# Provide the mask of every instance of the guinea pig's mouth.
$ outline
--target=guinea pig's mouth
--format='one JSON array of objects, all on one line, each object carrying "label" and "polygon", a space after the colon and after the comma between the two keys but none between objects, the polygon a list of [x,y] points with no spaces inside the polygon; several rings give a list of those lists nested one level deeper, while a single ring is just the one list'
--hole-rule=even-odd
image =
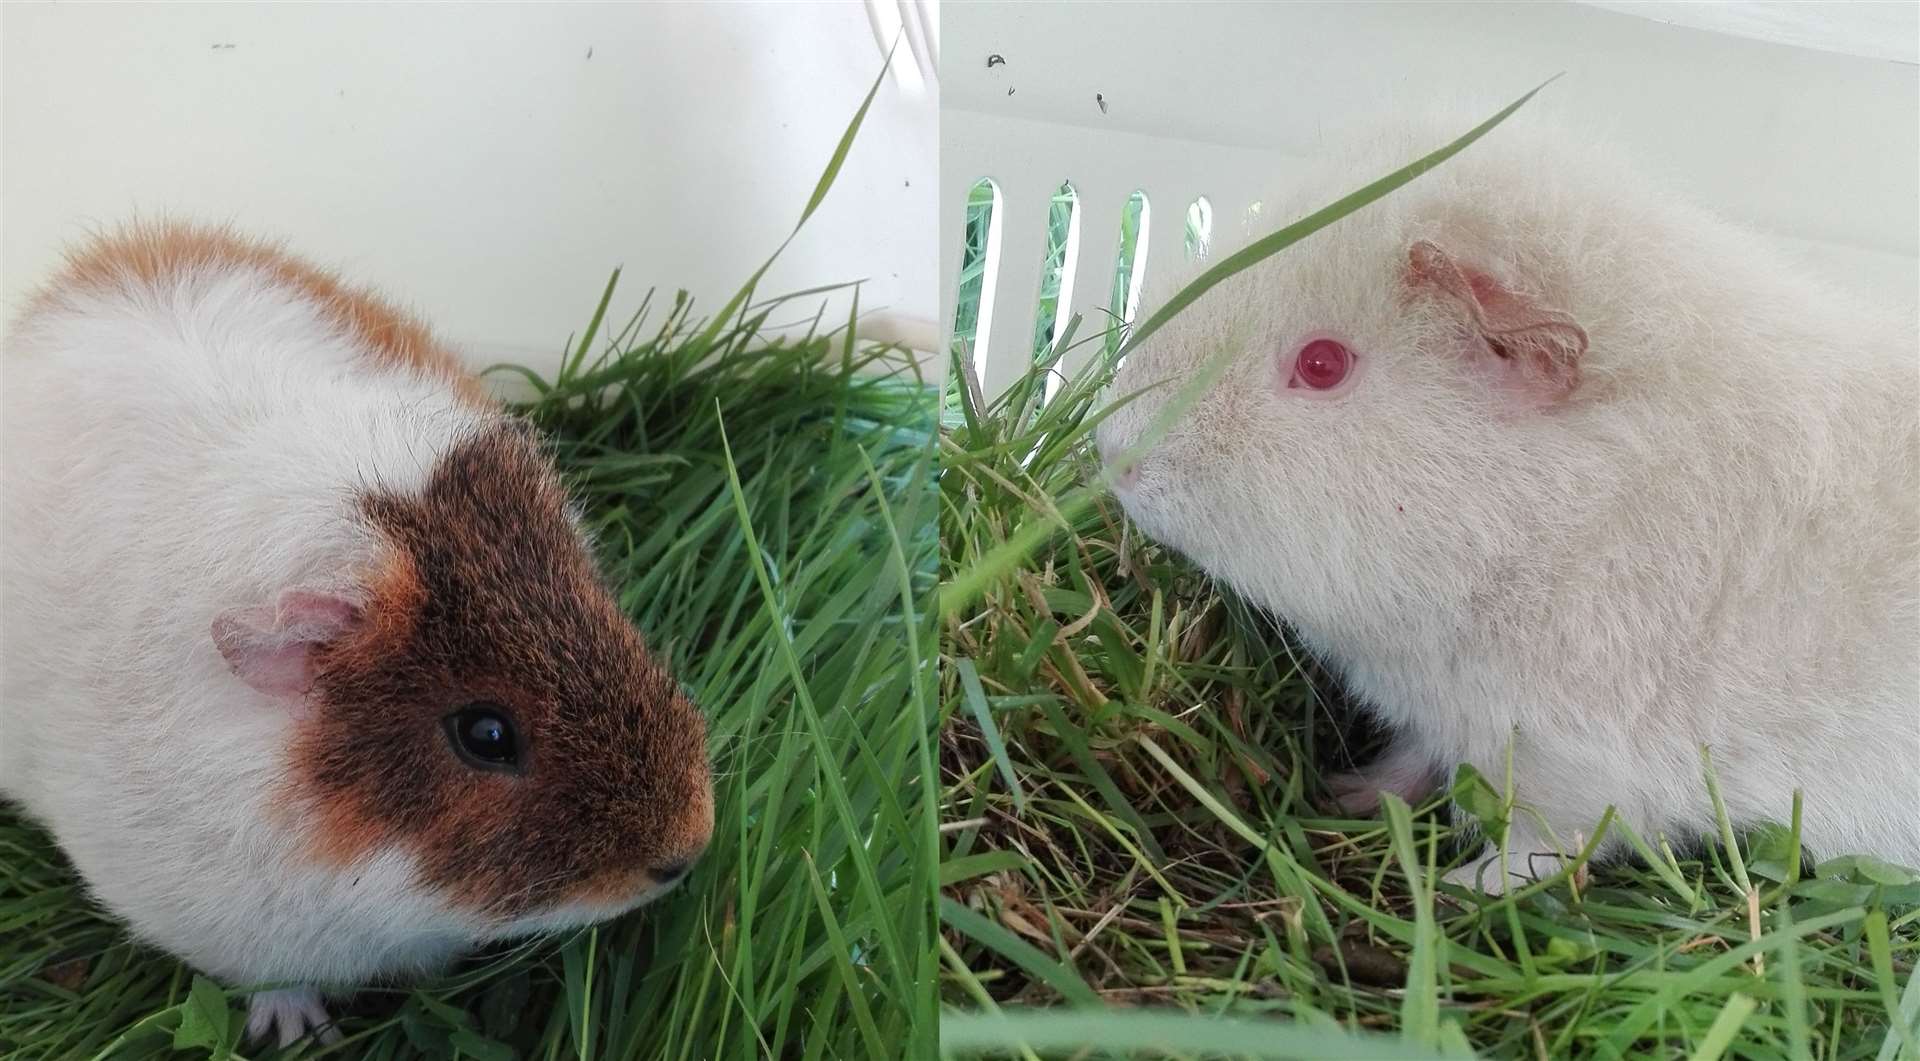
[{"label": "guinea pig's mouth", "polygon": [[1112,496],[1119,504],[1131,531],[1178,552],[1185,553],[1187,544],[1194,531],[1190,520],[1180,513],[1185,502],[1170,494],[1170,485],[1158,479],[1163,472],[1149,456],[1125,471],[1131,474],[1113,476]]},{"label": "guinea pig's mouth", "polygon": [[541,913],[523,916],[507,922],[488,935],[498,938],[512,938],[553,935],[572,931],[615,919],[652,901],[657,896],[646,896],[619,903],[592,903],[570,902]]},{"label": "guinea pig's mouth", "polygon": [[509,919],[488,935],[495,938],[509,938],[564,933],[614,919],[662,898],[681,883],[683,875],[660,880],[646,873],[627,878],[633,882],[631,889],[610,893],[606,887],[596,887],[584,892],[578,892],[546,910]]}]

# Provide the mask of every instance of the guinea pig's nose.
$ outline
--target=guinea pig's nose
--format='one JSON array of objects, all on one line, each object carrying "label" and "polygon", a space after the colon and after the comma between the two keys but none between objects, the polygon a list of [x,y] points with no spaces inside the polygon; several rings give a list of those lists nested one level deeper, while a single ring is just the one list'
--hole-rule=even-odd
[{"label": "guinea pig's nose", "polygon": [[648,869],[649,876],[660,885],[670,885],[685,875],[705,852],[710,834],[704,830],[692,846],[684,848],[675,856],[652,864]]},{"label": "guinea pig's nose", "polygon": [[1139,478],[1139,461],[1128,462],[1123,465],[1117,465],[1123,448],[1106,439],[1101,439],[1097,447],[1103,465],[1112,470],[1114,485],[1120,489],[1130,489],[1137,485]]}]

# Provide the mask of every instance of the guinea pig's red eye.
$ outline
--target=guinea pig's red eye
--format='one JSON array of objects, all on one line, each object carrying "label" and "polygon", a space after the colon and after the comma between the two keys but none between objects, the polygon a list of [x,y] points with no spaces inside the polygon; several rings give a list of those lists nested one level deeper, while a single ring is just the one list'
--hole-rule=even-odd
[{"label": "guinea pig's red eye", "polygon": [[445,717],[443,723],[455,752],[469,765],[484,770],[518,772],[520,767],[517,735],[511,719],[500,705],[486,701],[476,701]]},{"label": "guinea pig's red eye", "polygon": [[1345,346],[1334,339],[1321,338],[1310,341],[1301,347],[1295,359],[1292,375],[1288,387],[1304,387],[1316,390],[1326,390],[1336,387],[1348,377],[1354,362],[1354,354]]}]

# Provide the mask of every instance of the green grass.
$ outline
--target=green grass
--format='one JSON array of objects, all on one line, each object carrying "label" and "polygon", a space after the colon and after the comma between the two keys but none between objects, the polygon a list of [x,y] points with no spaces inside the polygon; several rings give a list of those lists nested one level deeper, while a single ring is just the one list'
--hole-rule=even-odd
[{"label": "green grass", "polygon": [[[949,1056],[1700,1058],[1920,1058],[1920,877],[1861,858],[1801,866],[1792,806],[1779,808],[1783,826],[1676,855],[1658,838],[1636,838],[1653,863],[1601,868],[1582,863],[1495,901],[1434,881],[1459,855],[1463,840],[1441,807],[1391,804],[1377,820],[1328,812],[1321,778],[1371,753],[1378,738],[1352,725],[1335,688],[1269,620],[1248,610],[1193,567],[1133,531],[1103,487],[1089,440],[1113,360],[1105,335],[1093,335],[1094,364],[1047,400],[1043,375],[1058,351],[989,407],[967,388],[948,397],[941,430],[942,1039]],[[1418,175],[1413,166],[1222,261],[1129,337],[1132,344],[1223,277]],[[1519,812],[1495,786],[1469,778],[1455,793],[1487,819]],[[1204,370],[1182,392],[1199,393],[1213,376]]]},{"label": "green grass", "polygon": [[[82,887],[45,833],[0,810],[0,1059],[271,1057],[550,1059],[930,1056],[936,1052],[935,817],[935,392],[906,351],[859,342],[854,318],[781,340],[767,331],[818,293],[754,301],[760,271],[715,317],[698,321],[685,297],[639,310],[622,327],[607,319],[614,280],[554,379],[516,369],[535,394],[521,409],[550,436],[558,466],[583,504],[619,600],[708,711],[717,785],[713,844],[682,887],[653,907],[572,937],[482,953],[436,983],[371,989],[334,1011],[347,1038],[340,1046],[236,1051],[242,985],[217,985],[163,954],[128,942],[123,927],[87,904]],[[802,224],[824,196],[861,122],[855,117],[801,217]]]}]

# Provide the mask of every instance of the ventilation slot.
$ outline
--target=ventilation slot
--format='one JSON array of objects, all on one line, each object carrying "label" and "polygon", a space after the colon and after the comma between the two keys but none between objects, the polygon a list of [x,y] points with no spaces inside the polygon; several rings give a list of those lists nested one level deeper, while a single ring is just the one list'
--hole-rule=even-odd
[{"label": "ventilation slot", "polygon": [[1185,240],[1186,257],[1189,262],[1198,262],[1206,257],[1211,242],[1213,211],[1208,197],[1201,195],[1189,206],[1186,217]]},{"label": "ventilation slot", "polygon": [[1001,194],[992,179],[982,178],[971,185],[965,206],[966,214],[953,339],[954,347],[964,355],[970,354],[976,381],[981,382],[991,326],[1000,241]]},{"label": "ventilation slot", "polygon": [[1113,318],[1105,336],[1105,350],[1109,357],[1115,355],[1127,329],[1135,320],[1146,270],[1151,224],[1150,204],[1144,191],[1136,190],[1129,197],[1123,210],[1114,268],[1112,291],[1108,309]]},{"label": "ventilation slot", "polygon": [[[1069,181],[1057,188],[1051,199],[1048,214],[1047,248],[1041,278],[1033,341],[1033,355],[1036,362],[1053,361],[1054,348],[1071,316],[1071,297],[1077,260],[1079,207],[1077,193]],[[1045,387],[1045,397],[1051,399],[1059,387],[1061,374],[1056,370],[1050,372]]]}]

